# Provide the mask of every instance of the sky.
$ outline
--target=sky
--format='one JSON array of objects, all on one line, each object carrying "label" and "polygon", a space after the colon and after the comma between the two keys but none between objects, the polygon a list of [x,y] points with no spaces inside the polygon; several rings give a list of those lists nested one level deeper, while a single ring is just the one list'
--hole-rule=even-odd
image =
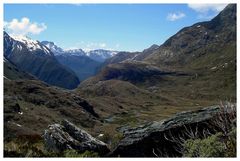
[{"label": "sky", "polygon": [[176,33],[184,27],[193,25],[194,23],[211,20],[215,16],[227,5],[225,4],[4,4],[4,28],[10,35],[20,35],[27,36],[33,39],[41,41],[45,40],[54,42],[55,44],[64,49],[73,49],[80,48],[85,50],[98,49],[105,49],[121,51],[141,51],[149,47],[154,44],[160,45],[165,42],[168,38]]}]

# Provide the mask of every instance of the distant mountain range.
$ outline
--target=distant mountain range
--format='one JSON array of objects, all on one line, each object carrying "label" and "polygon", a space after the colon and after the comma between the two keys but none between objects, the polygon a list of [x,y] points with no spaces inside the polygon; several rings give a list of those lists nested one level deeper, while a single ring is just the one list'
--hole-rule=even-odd
[{"label": "distant mountain range", "polygon": [[87,51],[85,51],[81,49],[74,49],[64,50],[56,45],[53,43],[55,42],[45,41],[40,42],[45,45],[47,47],[53,52],[55,56],[59,55],[66,56],[84,56],[88,57],[93,60],[99,62],[103,62],[107,59],[110,58],[118,53],[118,51],[113,51],[109,50],[99,49]]},{"label": "distant mountain range", "polygon": [[80,81],[84,80],[89,77],[95,75],[97,70],[106,59],[110,58],[118,53],[117,51],[113,51],[101,49],[93,50],[86,52],[81,49],[64,50],[53,43],[54,42],[45,41],[40,42],[50,49],[60,63],[68,67],[74,71],[77,75]]}]

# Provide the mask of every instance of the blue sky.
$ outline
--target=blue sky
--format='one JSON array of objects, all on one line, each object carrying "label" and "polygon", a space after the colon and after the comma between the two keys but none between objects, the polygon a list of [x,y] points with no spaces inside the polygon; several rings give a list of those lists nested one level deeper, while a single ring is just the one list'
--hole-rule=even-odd
[{"label": "blue sky", "polygon": [[66,49],[71,48],[94,49],[99,48],[126,51],[140,51],[154,44],[161,44],[182,28],[193,24],[197,22],[209,20],[212,18],[224,8],[225,4],[200,4],[196,5],[192,4],[81,4],[77,5],[71,4],[4,4],[4,22],[5,30],[11,34],[20,35],[25,35],[40,41],[46,40],[55,42],[59,46]]}]

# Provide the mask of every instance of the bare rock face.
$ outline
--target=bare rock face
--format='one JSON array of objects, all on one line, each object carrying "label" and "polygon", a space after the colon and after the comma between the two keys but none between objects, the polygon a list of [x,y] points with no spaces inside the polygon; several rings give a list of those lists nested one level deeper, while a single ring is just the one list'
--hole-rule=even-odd
[{"label": "bare rock face", "polygon": [[77,127],[73,124],[70,122],[66,120],[64,120],[61,125],[59,124],[55,124],[49,125],[48,129],[45,132],[43,136],[47,149],[57,152],[61,152],[65,150],[72,149],[76,150],[80,152],[85,152],[86,150],[91,151],[98,152],[100,156],[104,155],[109,152],[109,150],[106,144],[99,140],[93,137],[85,131]]},{"label": "bare rock face", "polygon": [[192,132],[192,136],[197,133],[203,136],[205,132],[210,132],[214,133],[213,129],[211,122],[215,117],[219,110],[219,106],[212,106],[200,110],[194,111],[184,112],[177,114],[171,118],[164,120],[160,122],[155,122],[144,125],[136,128],[130,129],[125,129],[124,134],[123,140],[121,140],[119,144],[108,156],[115,157],[167,157],[181,157],[181,153],[176,149],[177,143],[173,140],[180,136],[187,139]]}]

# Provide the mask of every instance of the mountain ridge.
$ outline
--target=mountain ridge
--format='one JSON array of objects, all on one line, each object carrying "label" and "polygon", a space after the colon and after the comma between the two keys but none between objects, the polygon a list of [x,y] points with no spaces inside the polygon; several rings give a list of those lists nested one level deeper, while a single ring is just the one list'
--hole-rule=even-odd
[{"label": "mountain ridge", "polygon": [[[180,67],[185,64],[197,60],[196,57],[201,57],[207,53],[212,53],[208,50],[215,50],[218,48],[216,44],[228,44],[232,42],[236,41],[236,37],[233,36],[236,35],[236,6],[231,4],[222,11],[215,17],[211,21],[200,22],[188,27],[182,29],[163,43],[159,48],[148,55],[144,60],[150,62],[157,64],[162,64],[167,66],[171,65],[176,64]],[[206,49],[202,50],[201,47],[206,47]]]},{"label": "mountain ridge", "polygon": [[46,46],[56,55],[68,56],[69,55],[82,56],[86,56],[94,60],[102,63],[102,62],[111,57],[117,54],[119,52],[117,51],[102,49],[96,49],[87,51],[83,51],[85,50],[79,48],[77,49],[62,49],[62,48],[57,46],[54,42],[48,41],[42,41],[41,43]]}]

